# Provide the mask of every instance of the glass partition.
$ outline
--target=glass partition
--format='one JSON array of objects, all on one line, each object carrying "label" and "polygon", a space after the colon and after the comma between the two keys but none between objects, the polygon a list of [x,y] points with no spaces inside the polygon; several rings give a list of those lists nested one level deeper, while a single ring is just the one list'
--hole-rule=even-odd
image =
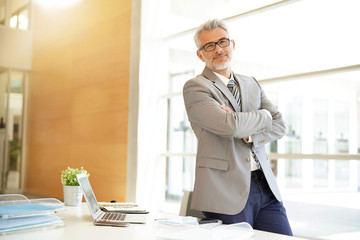
[{"label": "glass partition", "polygon": [[5,150],[7,146],[6,143],[6,126],[8,98],[8,79],[9,79],[7,70],[2,72],[0,72],[0,191],[1,189],[2,191],[3,187],[4,176],[3,176],[5,160],[7,155],[7,151]]},{"label": "glass partition", "polygon": [[0,128],[1,156],[0,163],[2,176],[1,177],[1,192],[13,192],[21,189],[21,176],[22,154],[23,128],[23,98],[24,84],[26,73],[13,71],[7,71],[0,74],[1,87],[0,90],[0,97],[4,100],[0,110],[1,118]]}]

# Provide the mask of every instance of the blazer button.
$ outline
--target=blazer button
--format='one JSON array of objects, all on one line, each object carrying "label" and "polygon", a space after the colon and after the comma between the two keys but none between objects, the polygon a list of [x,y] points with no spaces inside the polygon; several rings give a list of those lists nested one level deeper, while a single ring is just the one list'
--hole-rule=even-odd
[{"label": "blazer button", "polygon": [[246,162],[250,162],[250,158],[246,158]]}]

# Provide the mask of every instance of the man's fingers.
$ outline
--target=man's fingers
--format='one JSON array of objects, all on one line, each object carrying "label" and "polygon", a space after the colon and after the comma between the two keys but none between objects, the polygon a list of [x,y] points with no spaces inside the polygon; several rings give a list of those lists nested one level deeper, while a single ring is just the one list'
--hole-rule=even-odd
[{"label": "man's fingers", "polygon": [[232,109],[224,105],[220,105],[220,109],[221,108],[227,112],[230,113],[234,112],[233,111]]}]

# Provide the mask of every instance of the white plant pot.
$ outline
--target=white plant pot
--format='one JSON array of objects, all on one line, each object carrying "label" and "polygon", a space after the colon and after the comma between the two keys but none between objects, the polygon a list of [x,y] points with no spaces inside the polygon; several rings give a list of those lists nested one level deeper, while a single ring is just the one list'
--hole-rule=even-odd
[{"label": "white plant pot", "polygon": [[71,186],[63,185],[64,199],[64,204],[67,206],[77,206],[81,205],[82,199],[82,191],[80,187],[81,186]]}]

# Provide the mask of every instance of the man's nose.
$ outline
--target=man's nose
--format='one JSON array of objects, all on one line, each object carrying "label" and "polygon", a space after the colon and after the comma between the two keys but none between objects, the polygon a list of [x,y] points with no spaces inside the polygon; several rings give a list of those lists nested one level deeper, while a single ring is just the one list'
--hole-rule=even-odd
[{"label": "man's nose", "polygon": [[222,52],[223,51],[219,44],[217,42],[215,45],[215,52]]}]

